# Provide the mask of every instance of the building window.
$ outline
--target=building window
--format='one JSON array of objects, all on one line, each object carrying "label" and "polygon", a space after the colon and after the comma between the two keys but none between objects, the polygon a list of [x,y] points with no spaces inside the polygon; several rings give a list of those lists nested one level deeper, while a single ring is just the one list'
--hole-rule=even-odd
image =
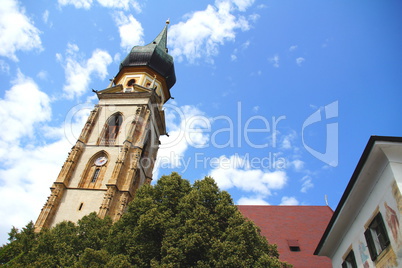
[{"label": "building window", "polygon": [[133,92],[134,85],[136,84],[136,80],[134,79],[130,79],[126,84],[125,89],[124,87],[124,91],[125,93],[129,92]]},{"label": "building window", "polygon": [[85,169],[83,173],[79,184],[78,185],[79,188],[88,188],[97,189],[101,187],[103,178],[107,167],[108,159],[108,158],[105,152],[101,151],[93,156],[88,162]]},{"label": "building window", "polygon": [[368,227],[364,234],[366,239],[367,245],[368,246],[371,258],[373,261],[377,259],[378,255],[380,255],[383,250],[390,244],[390,242],[386,229],[381,213],[378,213]]},{"label": "building window", "polygon": [[353,250],[351,250],[347,256],[342,264],[342,268],[357,268],[357,265],[355,257]]},{"label": "building window", "polygon": [[289,250],[293,252],[297,252],[301,251],[300,248],[299,241],[297,240],[287,240],[288,246],[289,246]]},{"label": "building window", "polygon": [[120,113],[116,113],[109,118],[106,125],[105,126],[100,140],[99,145],[103,145],[107,146],[110,145],[114,145],[122,123],[122,117]]},{"label": "building window", "polygon": [[95,183],[98,177],[99,177],[100,169],[101,168],[96,168],[96,169],[93,175],[91,183]]},{"label": "building window", "polygon": [[127,87],[133,87],[136,82],[136,80],[135,79],[131,79],[127,82],[126,86],[127,84]]},{"label": "building window", "polygon": [[291,246],[289,247],[290,251],[295,252],[299,252],[300,251],[300,247],[298,246]]}]

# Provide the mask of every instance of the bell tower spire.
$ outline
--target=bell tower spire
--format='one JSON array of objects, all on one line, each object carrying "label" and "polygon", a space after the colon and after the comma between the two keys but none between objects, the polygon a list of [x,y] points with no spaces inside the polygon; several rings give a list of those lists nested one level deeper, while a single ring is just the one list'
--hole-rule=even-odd
[{"label": "bell tower spire", "polygon": [[95,211],[101,217],[109,216],[115,221],[119,219],[124,212],[129,201],[133,199],[136,191],[141,185],[151,182],[153,169],[159,145],[159,137],[166,133],[163,105],[170,97],[170,90],[176,81],[173,59],[168,53],[167,46],[167,39],[168,23],[154,41],[144,46],[134,46],[126,57],[121,63],[118,73],[107,88],[96,92],[99,102],[91,113],[76,143],[71,150],[56,180],[51,187],[51,193],[36,222],[35,227],[38,232],[43,228],[49,228],[64,220],[77,221],[85,215]]},{"label": "bell tower spire", "polygon": [[167,45],[167,30],[168,24],[166,24],[166,25],[159,35],[154,39],[153,43],[154,43],[159,47],[162,49],[165,49],[166,53],[168,52]]}]

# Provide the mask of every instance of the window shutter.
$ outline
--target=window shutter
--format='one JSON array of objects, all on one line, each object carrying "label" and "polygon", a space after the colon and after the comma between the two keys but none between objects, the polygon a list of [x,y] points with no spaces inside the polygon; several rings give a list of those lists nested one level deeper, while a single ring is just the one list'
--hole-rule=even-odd
[{"label": "window shutter", "polygon": [[371,258],[372,261],[376,260],[377,254],[375,246],[371,232],[370,228],[368,228],[364,233],[366,240],[369,251]]},{"label": "window shutter", "polygon": [[387,232],[386,227],[384,223],[383,218],[380,212],[377,216],[377,222],[381,230],[381,233],[383,240],[381,244],[382,250],[384,250],[390,243],[390,241]]},{"label": "window shutter", "polygon": [[355,268],[357,268],[357,265],[354,252],[353,249],[349,255],[350,257],[350,262],[352,267]]}]

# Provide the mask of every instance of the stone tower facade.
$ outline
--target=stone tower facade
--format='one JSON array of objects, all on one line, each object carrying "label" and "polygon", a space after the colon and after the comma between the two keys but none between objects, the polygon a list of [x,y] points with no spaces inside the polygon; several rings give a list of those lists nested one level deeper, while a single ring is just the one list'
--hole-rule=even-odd
[{"label": "stone tower facade", "polygon": [[173,59],[167,52],[167,25],[153,42],[145,46],[135,46],[121,63],[119,71],[108,88],[96,92],[99,102],[91,113],[76,143],[72,148],[56,180],[51,187],[51,193],[38,218],[35,225],[36,231],[51,227],[64,220],[69,220],[75,222],[84,216],[95,211],[102,218],[109,215],[115,222],[121,217],[125,210],[128,202],[132,200],[137,189],[145,183],[149,183],[152,179],[152,173],[158,149],[160,135],[166,134],[163,105],[170,97],[170,89],[176,82]]}]

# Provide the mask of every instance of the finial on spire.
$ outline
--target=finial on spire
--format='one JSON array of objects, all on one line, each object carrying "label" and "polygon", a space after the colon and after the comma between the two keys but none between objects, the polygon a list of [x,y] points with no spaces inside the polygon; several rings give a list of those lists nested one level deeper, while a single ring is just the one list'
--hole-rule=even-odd
[{"label": "finial on spire", "polygon": [[167,26],[169,23],[170,25],[170,19],[169,17],[166,21]]}]

